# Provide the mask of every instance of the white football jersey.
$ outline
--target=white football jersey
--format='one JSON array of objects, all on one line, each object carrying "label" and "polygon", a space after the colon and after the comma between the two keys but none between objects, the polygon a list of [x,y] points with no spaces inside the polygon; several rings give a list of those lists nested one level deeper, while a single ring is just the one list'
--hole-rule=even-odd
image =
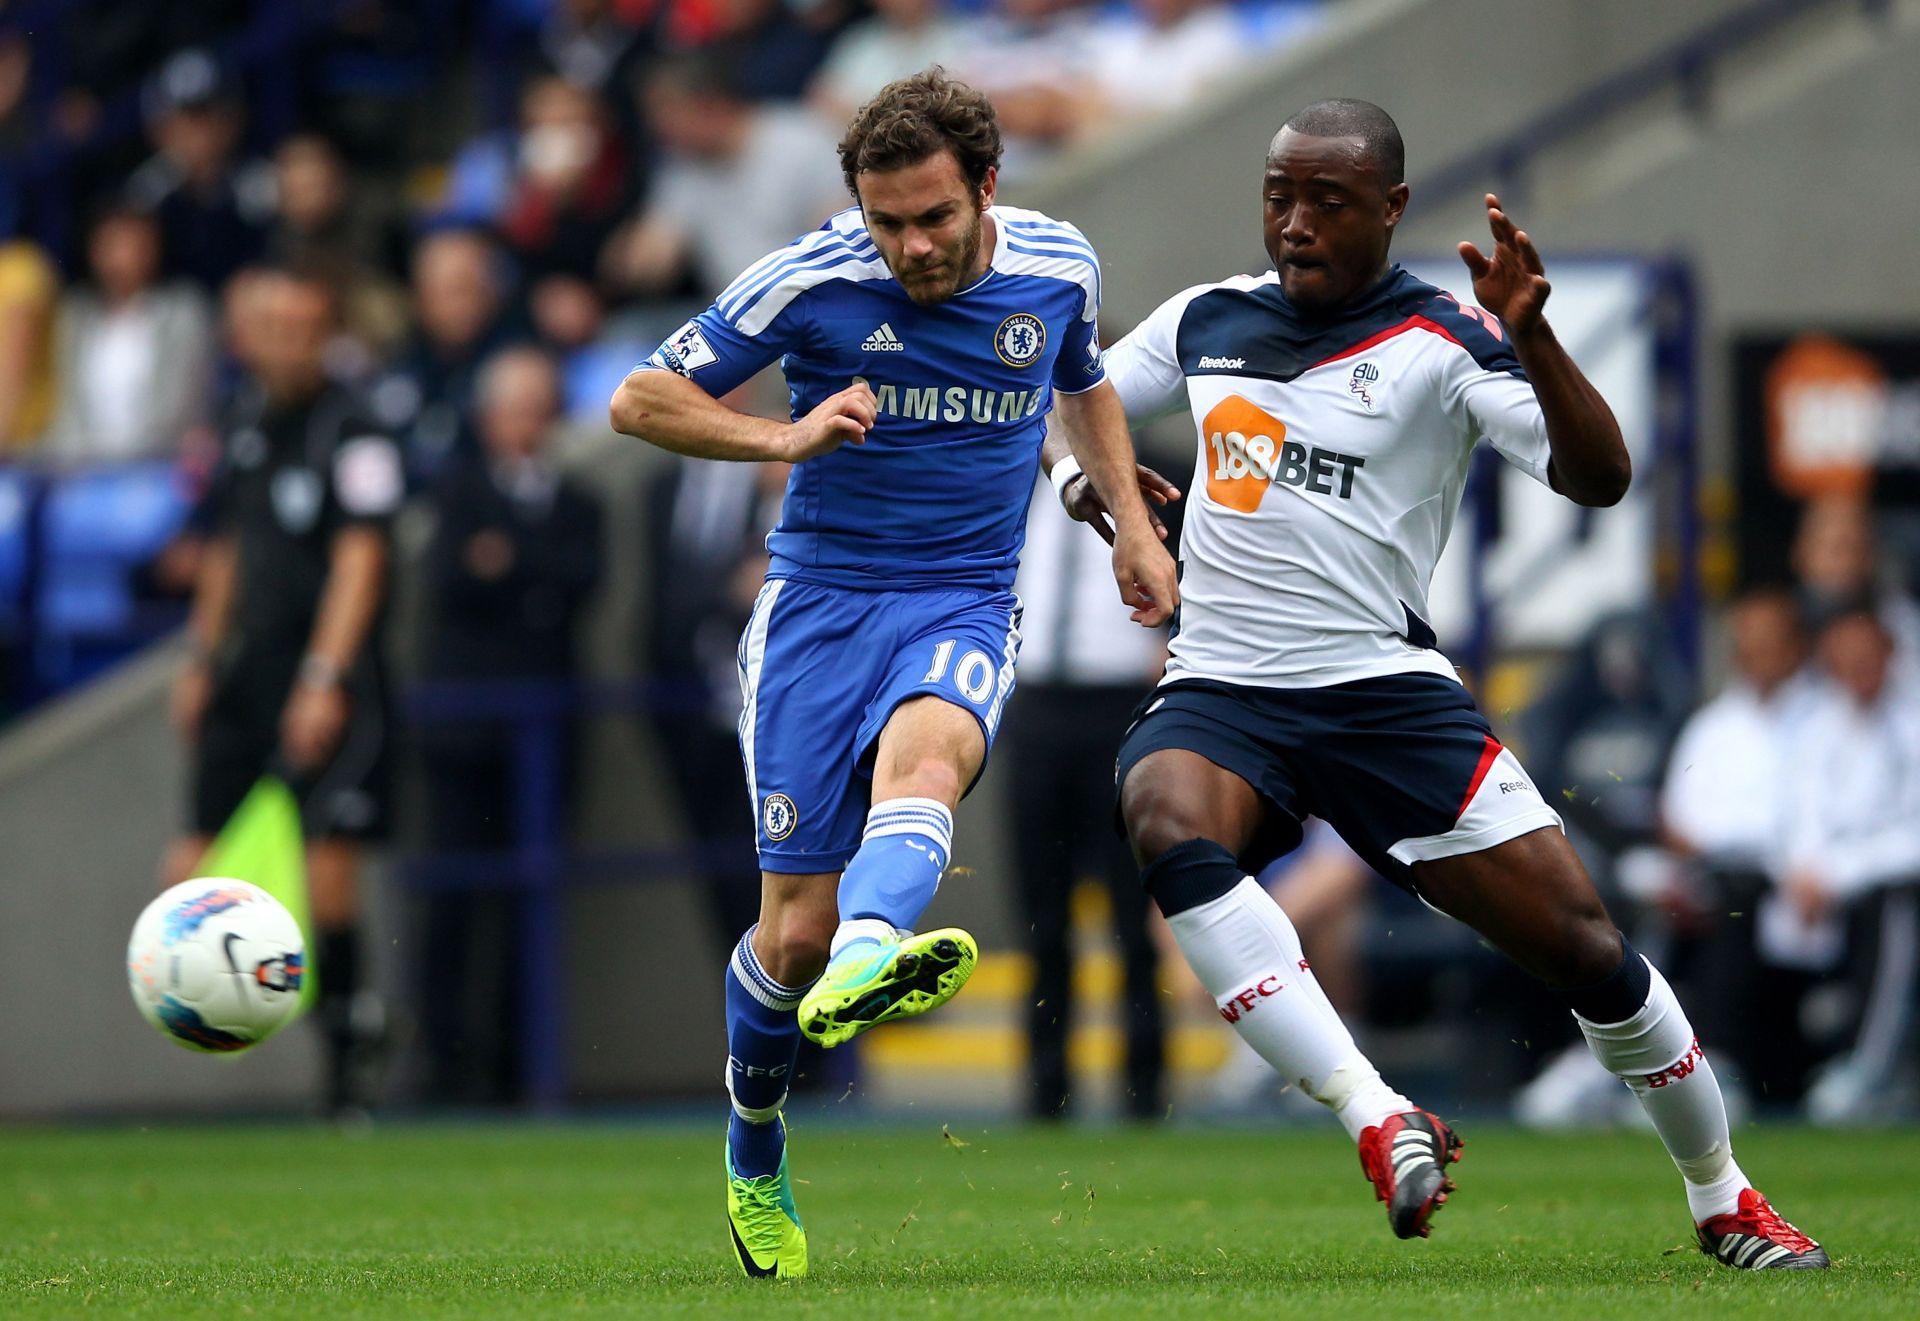
[{"label": "white football jersey", "polygon": [[1166,302],[1107,353],[1106,368],[1132,420],[1143,421],[1178,407],[1183,389],[1196,427],[1198,462],[1186,493],[1178,616],[1164,682],[1192,678],[1285,688],[1317,687],[1385,674],[1426,672],[1455,677],[1428,623],[1427,590],[1462,497],[1474,444],[1482,437],[1537,480],[1548,482],[1549,448],[1541,409],[1497,318],[1395,268],[1373,290],[1329,318],[1308,318],[1286,301],[1274,272],[1190,288]]}]

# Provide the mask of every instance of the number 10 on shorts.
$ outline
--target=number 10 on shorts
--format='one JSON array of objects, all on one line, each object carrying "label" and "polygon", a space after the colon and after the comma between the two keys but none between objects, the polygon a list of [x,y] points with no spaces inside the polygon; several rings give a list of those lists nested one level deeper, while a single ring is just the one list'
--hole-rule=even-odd
[{"label": "number 10 on shorts", "polygon": [[[963,654],[953,672],[953,682],[960,692],[975,705],[983,705],[993,692],[997,675],[993,661],[984,651],[973,649]],[[922,682],[937,683],[945,680],[958,639],[946,639],[936,645],[931,664]]]}]

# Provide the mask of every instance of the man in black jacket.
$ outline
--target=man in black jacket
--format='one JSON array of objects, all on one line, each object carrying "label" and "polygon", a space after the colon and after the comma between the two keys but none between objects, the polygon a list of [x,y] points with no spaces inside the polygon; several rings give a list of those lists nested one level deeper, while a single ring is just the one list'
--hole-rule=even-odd
[{"label": "man in black jacket", "polygon": [[[429,554],[427,587],[431,619],[424,648],[423,677],[440,680],[563,679],[576,673],[575,629],[600,573],[602,512],[597,500],[559,473],[547,450],[560,415],[560,380],[555,362],[538,348],[505,349],[488,360],[479,372],[475,422],[483,446],[480,460],[454,464],[435,489],[438,528]],[[513,980],[513,895],[469,890],[434,895],[427,900],[422,958],[422,1024],[432,1071],[430,1087],[437,1099],[476,1102],[509,1100],[517,1093]],[[425,770],[429,847],[437,851],[504,851],[515,845],[513,731],[497,720],[430,724],[419,732]]]}]

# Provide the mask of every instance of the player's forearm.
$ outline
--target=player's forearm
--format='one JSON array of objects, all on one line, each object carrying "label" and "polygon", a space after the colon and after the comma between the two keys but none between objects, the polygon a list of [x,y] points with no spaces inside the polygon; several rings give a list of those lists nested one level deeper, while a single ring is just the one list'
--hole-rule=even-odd
[{"label": "player's forearm", "polygon": [[646,441],[671,452],[700,458],[741,461],[783,460],[787,457],[788,424],[741,413],[720,403],[695,384],[671,371],[643,369],[631,372],[616,391],[610,406],[610,421],[614,430]]},{"label": "player's forearm", "polygon": [[1631,461],[1620,428],[1608,404],[1558,342],[1544,318],[1528,330],[1514,333],[1513,347],[1534,388],[1546,425],[1552,458],[1550,473],[1554,489],[1580,505],[1598,507],[1615,505],[1625,494],[1631,482]]},{"label": "player's forearm", "polygon": [[332,547],[327,582],[305,654],[333,672],[335,678],[344,677],[358,659],[377,616],[385,588],[388,551],[385,533],[361,526],[338,533]]},{"label": "player's forearm", "polygon": [[195,654],[203,658],[210,658],[223,642],[230,614],[237,568],[237,549],[232,537],[223,536],[211,540],[203,551],[188,622],[188,632]]},{"label": "player's forearm", "polygon": [[[1151,535],[1151,521],[1138,484],[1135,453],[1124,409],[1111,383],[1104,383],[1080,394],[1057,396],[1056,411],[1064,437],[1064,448],[1069,449],[1114,519],[1116,533],[1142,532]],[[1042,453],[1049,470],[1061,455],[1060,438],[1051,427]],[[1054,447],[1054,459],[1046,459],[1046,447]]]}]

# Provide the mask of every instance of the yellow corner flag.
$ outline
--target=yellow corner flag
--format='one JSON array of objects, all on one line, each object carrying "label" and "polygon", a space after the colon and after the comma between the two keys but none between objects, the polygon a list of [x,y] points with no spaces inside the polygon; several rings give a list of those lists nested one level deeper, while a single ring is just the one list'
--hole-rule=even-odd
[{"label": "yellow corner flag", "polygon": [[305,848],[298,803],[287,783],[272,774],[257,781],[213,842],[196,869],[196,875],[246,880],[266,891],[288,909],[300,927],[307,950],[300,997],[300,1012],[305,1012],[314,1003],[318,982],[305,868]]}]

